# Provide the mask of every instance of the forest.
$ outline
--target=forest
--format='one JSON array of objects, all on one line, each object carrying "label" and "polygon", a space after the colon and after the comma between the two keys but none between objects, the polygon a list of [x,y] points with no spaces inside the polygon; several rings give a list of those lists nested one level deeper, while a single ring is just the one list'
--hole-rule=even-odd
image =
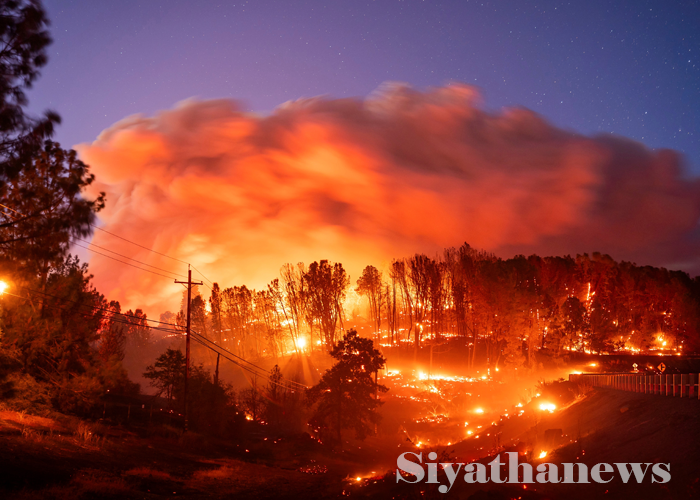
[{"label": "forest", "polygon": [[683,272],[614,261],[610,256],[597,253],[561,257],[519,256],[503,259],[465,244],[459,248],[451,248],[434,257],[421,254],[393,260],[384,272],[369,264],[354,284],[341,264],[322,260],[308,266],[287,264],[281,268],[281,278],[273,279],[266,289],[255,291],[244,285],[221,289],[215,284],[207,307],[200,295],[193,300],[194,327],[241,354],[252,358],[281,356],[291,351],[326,352],[333,348],[348,319],[361,317],[370,323],[374,342],[383,346],[409,346],[418,349],[427,343],[459,338],[467,349],[463,363],[470,367],[485,361],[476,354],[504,364],[531,366],[534,352],[542,349],[558,357],[568,352],[603,353],[634,353],[654,351],[689,353],[698,348],[698,281]]}]

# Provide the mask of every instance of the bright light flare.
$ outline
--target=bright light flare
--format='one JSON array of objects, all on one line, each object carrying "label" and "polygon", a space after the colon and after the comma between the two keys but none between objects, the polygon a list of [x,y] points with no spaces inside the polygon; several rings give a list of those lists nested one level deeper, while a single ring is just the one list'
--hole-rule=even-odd
[{"label": "bright light flare", "polygon": [[304,349],[306,346],[306,339],[302,337],[300,337],[297,342],[297,344],[300,349]]},{"label": "bright light flare", "polygon": [[541,451],[541,453],[540,453],[538,458],[540,458],[541,459],[546,457],[547,456],[547,452],[545,451]]},{"label": "bright light flare", "polygon": [[2,281],[0,281],[0,295],[2,295],[8,287],[8,285],[6,282]]},{"label": "bright light flare", "polygon": [[358,482],[361,481],[361,477],[356,477],[356,481]]},{"label": "bright light flare", "polygon": [[483,414],[484,412],[485,411],[481,408],[474,409],[475,413],[479,414]]},{"label": "bright light flare", "polygon": [[545,411],[553,412],[556,408],[556,406],[552,403],[543,403],[539,405],[540,410]]}]

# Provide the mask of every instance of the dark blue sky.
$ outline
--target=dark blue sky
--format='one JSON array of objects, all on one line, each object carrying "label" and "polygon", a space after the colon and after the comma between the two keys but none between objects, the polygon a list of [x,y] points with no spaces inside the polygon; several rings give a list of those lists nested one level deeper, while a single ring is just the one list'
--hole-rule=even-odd
[{"label": "dark blue sky", "polygon": [[287,100],[324,94],[339,97],[368,95],[384,81],[403,81],[421,89],[457,80],[481,87],[487,108],[520,105],[537,111],[561,127],[587,134],[612,133],[627,136],[653,147],[668,147],[684,152],[694,173],[700,173],[699,115],[700,111],[700,1],[491,1],[238,1],[120,0],[116,2],[46,0],[53,38],[48,65],[30,95],[32,109],[36,112],[52,107],[64,117],[56,138],[66,146],[93,140],[102,129],[133,113],[152,114],[192,95],[202,98],[231,97],[243,101],[251,111],[267,112]]}]

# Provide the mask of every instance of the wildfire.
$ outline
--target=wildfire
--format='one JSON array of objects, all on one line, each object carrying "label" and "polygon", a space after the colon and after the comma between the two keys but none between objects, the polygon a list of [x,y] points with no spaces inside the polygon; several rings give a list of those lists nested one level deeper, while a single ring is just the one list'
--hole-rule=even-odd
[{"label": "wildfire", "polygon": [[543,403],[539,405],[540,410],[545,411],[553,412],[556,408],[556,406],[552,403]]}]

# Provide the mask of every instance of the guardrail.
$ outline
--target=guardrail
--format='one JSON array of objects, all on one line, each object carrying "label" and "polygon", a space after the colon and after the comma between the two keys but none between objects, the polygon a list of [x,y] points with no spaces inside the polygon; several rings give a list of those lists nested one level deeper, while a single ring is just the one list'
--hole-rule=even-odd
[{"label": "guardrail", "polygon": [[606,387],[614,389],[647,394],[696,398],[700,399],[700,388],[698,382],[700,374],[696,373],[684,374],[672,374],[652,375],[633,373],[593,373],[589,374],[569,374],[569,382],[583,383],[598,387]]}]

